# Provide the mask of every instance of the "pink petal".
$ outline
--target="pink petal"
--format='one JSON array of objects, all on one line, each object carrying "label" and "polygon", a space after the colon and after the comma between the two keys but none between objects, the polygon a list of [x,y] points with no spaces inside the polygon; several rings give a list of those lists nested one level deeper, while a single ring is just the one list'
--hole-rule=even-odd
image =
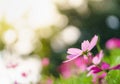
[{"label": "pink petal", "polygon": [[89,71],[94,67],[96,66],[94,65],[92,65],[88,67],[87,70]]},{"label": "pink petal", "polygon": [[115,70],[120,70],[120,64],[118,65],[117,65],[111,68],[112,71],[112,69]]},{"label": "pink petal", "polygon": [[92,64],[98,65],[100,62],[98,56],[95,56],[92,61],[94,63]]},{"label": "pink petal", "polygon": [[94,63],[92,64],[98,65],[101,61],[103,57],[103,51],[101,49],[100,53],[95,56],[92,61]]},{"label": "pink petal", "polygon": [[75,65],[78,67],[80,67],[86,65],[84,66],[88,65],[86,63],[86,59],[85,61],[83,57],[78,57],[78,58],[74,60]]},{"label": "pink petal", "polygon": [[74,62],[75,66],[79,69],[80,69],[81,72],[84,72],[86,70],[87,66],[86,62],[83,57],[79,57],[75,59]]},{"label": "pink petal", "polygon": [[104,62],[102,62],[101,68],[102,70],[106,70],[110,68],[110,65]]},{"label": "pink petal", "polygon": [[100,61],[101,61],[104,55],[102,49],[99,54]]},{"label": "pink petal", "polygon": [[88,57],[84,55],[84,57],[83,55],[84,60],[88,60]]},{"label": "pink petal", "polygon": [[82,50],[81,50],[77,48],[69,48],[67,52],[68,54],[75,55],[81,55],[82,54]]},{"label": "pink petal", "polygon": [[99,77],[99,78],[104,79],[107,75],[106,71],[105,73],[104,71]]},{"label": "pink petal", "polygon": [[68,59],[72,59],[76,57],[78,57],[78,55],[67,55],[66,59],[67,58]]},{"label": "pink petal", "polygon": [[97,84],[96,83],[98,80],[98,74],[93,74],[92,77],[93,75],[92,82],[93,80],[93,84]]},{"label": "pink petal", "polygon": [[90,71],[87,75],[87,77],[95,73],[92,72],[94,71]]},{"label": "pink petal", "polygon": [[88,48],[90,44],[88,40],[85,41],[84,40],[81,46],[81,49],[84,51],[88,50]]},{"label": "pink petal", "polygon": [[62,63],[59,67],[58,69],[59,71],[63,76],[63,77],[68,78],[72,75],[71,70],[70,68],[71,64],[70,62],[66,63]]},{"label": "pink petal", "polygon": [[98,36],[96,34],[92,39],[89,46],[88,50],[90,51],[97,43],[98,39]]},{"label": "pink petal", "polygon": [[93,83],[94,84],[99,84],[97,83],[102,84],[104,83],[103,80],[107,74],[106,72],[102,72],[102,74],[94,74],[93,77],[93,81],[92,79]]},{"label": "pink petal", "polygon": [[101,71],[103,71],[98,67],[92,67],[91,70],[93,70],[93,73],[97,73]]},{"label": "pink petal", "polygon": [[92,62],[93,56],[89,56],[88,54],[88,59],[84,61],[86,61],[86,64],[90,65]]},{"label": "pink petal", "polygon": [[77,58],[78,57],[80,56],[78,55],[67,55],[67,60],[63,62],[63,63],[71,61]]}]

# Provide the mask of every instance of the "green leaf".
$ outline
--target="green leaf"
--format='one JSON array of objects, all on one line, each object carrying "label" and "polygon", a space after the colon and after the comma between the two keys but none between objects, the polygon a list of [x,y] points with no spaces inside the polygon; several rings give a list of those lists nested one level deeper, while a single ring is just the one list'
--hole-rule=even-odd
[{"label": "green leaf", "polygon": [[110,50],[110,54],[109,55],[105,55],[103,59],[105,61],[111,65],[112,66],[119,64],[120,64],[120,49],[112,49],[114,50]]},{"label": "green leaf", "polygon": [[113,70],[115,71],[110,71],[107,76],[106,79],[106,80],[108,83],[109,84],[120,84],[120,70]]}]

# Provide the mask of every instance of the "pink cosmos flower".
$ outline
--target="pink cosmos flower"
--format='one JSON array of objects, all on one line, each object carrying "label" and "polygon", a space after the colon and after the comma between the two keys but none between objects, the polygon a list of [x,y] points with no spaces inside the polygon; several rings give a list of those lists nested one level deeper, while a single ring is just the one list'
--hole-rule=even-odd
[{"label": "pink cosmos flower", "polygon": [[103,51],[101,49],[100,53],[95,56],[92,60],[93,65],[90,66],[86,69],[90,72],[86,75],[89,76],[92,74],[93,74],[93,75],[102,71],[105,71],[106,73],[111,70],[120,70],[120,64],[111,68],[110,69],[110,65],[109,64],[105,62],[101,62],[101,61],[103,57]]},{"label": "pink cosmos flower", "polygon": [[106,48],[109,49],[120,48],[120,39],[118,38],[113,38],[109,39],[106,43]]},{"label": "pink cosmos flower", "polygon": [[94,66],[90,68],[90,72],[93,72],[90,74],[95,74],[100,72],[103,71],[107,73],[108,71],[113,70],[120,70],[120,64],[117,65],[110,68],[110,65],[108,63],[104,62],[102,62],[100,66]]},{"label": "pink cosmos flower", "polygon": [[67,52],[69,55],[67,55],[67,60],[63,62],[67,62],[73,60],[82,55],[85,57],[86,57],[86,55],[90,54],[90,49],[91,51],[93,47],[94,49],[94,47],[97,43],[98,39],[98,37],[99,36],[95,35],[90,42],[87,40],[83,41],[83,43],[81,45],[81,49],[75,48],[69,48]]}]

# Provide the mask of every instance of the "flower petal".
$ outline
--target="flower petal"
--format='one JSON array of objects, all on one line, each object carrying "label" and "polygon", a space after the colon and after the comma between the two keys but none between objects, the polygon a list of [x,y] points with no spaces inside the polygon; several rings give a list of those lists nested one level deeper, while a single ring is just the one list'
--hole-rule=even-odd
[{"label": "flower petal", "polygon": [[107,75],[106,71],[105,73],[104,71],[99,77],[99,78],[104,79]]},{"label": "flower petal", "polygon": [[94,65],[92,65],[88,67],[87,70],[89,71],[94,67],[96,66]]},{"label": "flower petal", "polygon": [[88,57],[85,55],[83,56],[84,60],[88,60]]},{"label": "flower petal", "polygon": [[103,57],[103,51],[101,49],[100,53],[95,56],[92,61],[94,63],[92,64],[98,65],[101,61]]},{"label": "flower petal", "polygon": [[98,56],[95,56],[92,61],[94,65],[95,63],[95,65],[99,64],[99,60]]},{"label": "flower petal", "polygon": [[88,50],[90,51],[97,43],[98,39],[98,36],[96,34],[92,39],[89,46]]},{"label": "flower petal", "polygon": [[104,55],[102,49],[99,54],[100,61],[101,61]]},{"label": "flower petal", "polygon": [[94,71],[90,71],[87,75],[87,77],[95,73],[92,72]]},{"label": "flower petal", "polygon": [[93,70],[93,73],[97,73],[101,71],[103,71],[98,67],[92,67],[91,70]]},{"label": "flower petal", "polygon": [[113,70],[120,70],[120,64],[118,65],[117,65],[111,68]]},{"label": "flower petal", "polygon": [[81,55],[82,54],[82,50],[81,50],[77,48],[69,48],[67,52],[68,54],[75,55]]},{"label": "flower petal", "polygon": [[106,70],[110,68],[110,65],[108,63],[102,62],[101,68],[102,70]]},{"label": "flower petal", "polygon": [[83,42],[81,45],[81,49],[84,51],[88,50],[88,48],[90,44],[88,40],[84,41]]},{"label": "flower petal", "polygon": [[78,57],[80,56],[78,55],[67,55],[67,60],[63,62],[63,63],[71,61],[77,58]]}]

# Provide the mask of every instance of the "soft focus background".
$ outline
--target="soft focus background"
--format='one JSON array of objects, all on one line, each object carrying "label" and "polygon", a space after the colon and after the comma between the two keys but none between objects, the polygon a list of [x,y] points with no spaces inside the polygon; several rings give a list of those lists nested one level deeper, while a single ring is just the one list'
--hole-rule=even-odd
[{"label": "soft focus background", "polygon": [[[32,84],[30,83],[37,84],[38,80],[40,84],[52,84],[52,79],[59,77],[60,77],[59,70],[58,70],[63,60],[65,60],[67,48],[71,47],[75,47],[80,48],[80,44],[83,40],[90,39],[96,34],[100,37],[100,44],[103,49],[105,48],[105,42],[109,39],[113,37],[115,37],[119,38],[120,36],[120,0],[0,0],[0,84]],[[8,80],[7,82],[5,81]]]}]

